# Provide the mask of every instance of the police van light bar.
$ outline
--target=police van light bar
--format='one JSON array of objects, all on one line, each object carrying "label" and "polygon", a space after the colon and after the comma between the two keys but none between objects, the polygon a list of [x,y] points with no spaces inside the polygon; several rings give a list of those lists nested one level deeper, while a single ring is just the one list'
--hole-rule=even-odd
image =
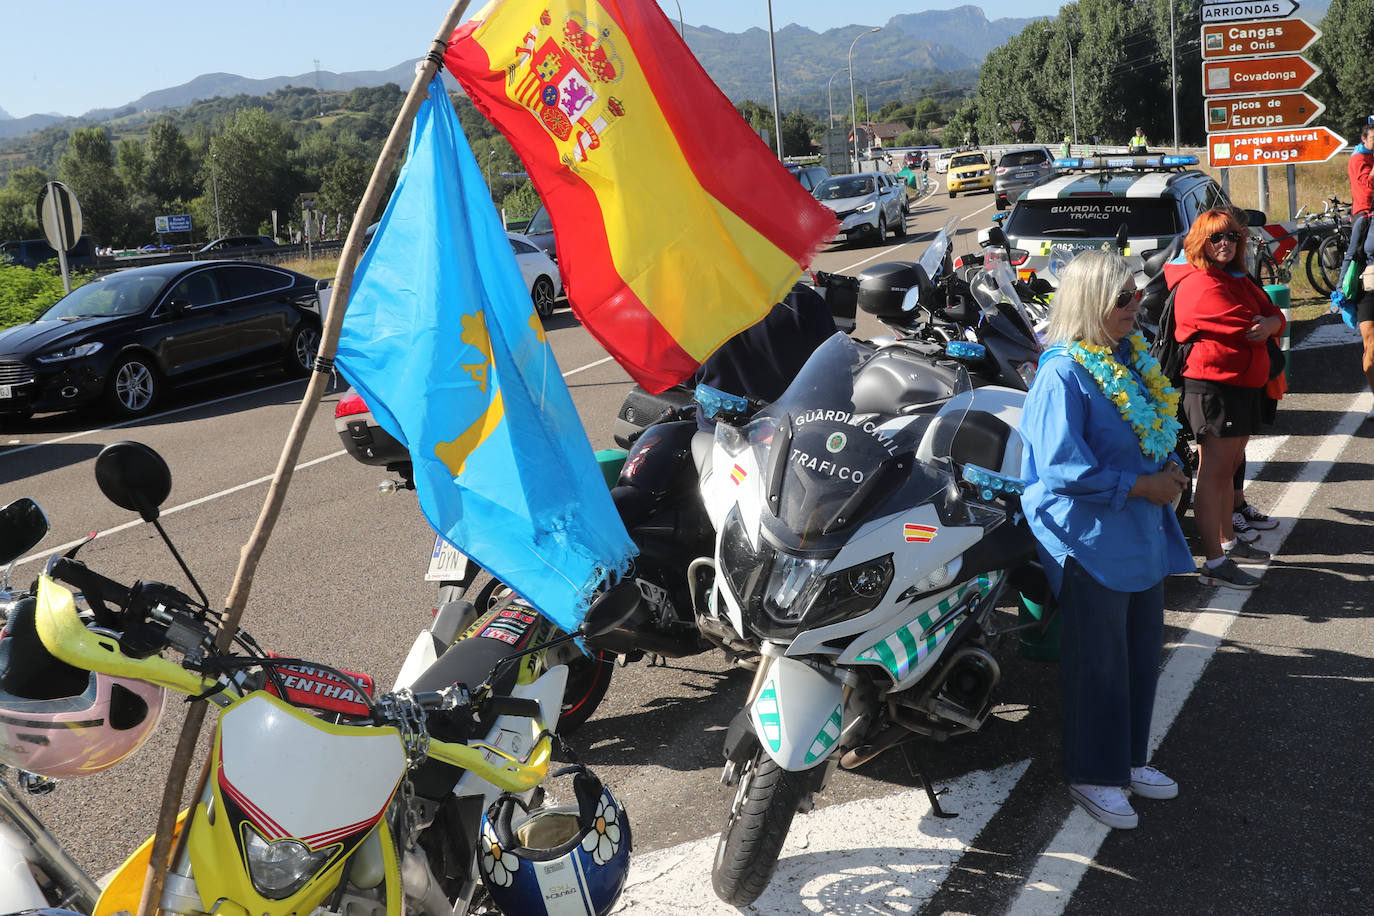
[{"label": "police van light bar", "polygon": [[1148,155],[1114,155],[1094,157],[1068,157],[1055,159],[1053,164],[1056,169],[1067,170],[1077,169],[1088,170],[1101,170],[1135,168],[1163,168],[1198,165],[1200,160],[1196,155],[1170,155],[1166,156]]}]

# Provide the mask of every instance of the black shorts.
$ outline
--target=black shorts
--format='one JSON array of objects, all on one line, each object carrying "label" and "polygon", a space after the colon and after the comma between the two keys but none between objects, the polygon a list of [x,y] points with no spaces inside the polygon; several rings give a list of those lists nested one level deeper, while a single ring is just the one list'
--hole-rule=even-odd
[{"label": "black shorts", "polygon": [[1356,328],[1360,323],[1368,321],[1374,322],[1374,292],[1366,292],[1356,301]]},{"label": "black shorts", "polygon": [[1263,389],[1232,386],[1210,381],[1185,378],[1180,410],[1184,419],[1196,438],[1201,441],[1208,437],[1228,438],[1252,435],[1260,431]]}]

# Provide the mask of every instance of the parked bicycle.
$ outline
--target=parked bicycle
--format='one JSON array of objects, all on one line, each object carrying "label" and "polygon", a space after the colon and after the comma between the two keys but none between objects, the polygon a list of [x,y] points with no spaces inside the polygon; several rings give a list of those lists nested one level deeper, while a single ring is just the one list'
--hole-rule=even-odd
[{"label": "parked bicycle", "polygon": [[1327,297],[1339,281],[1338,273],[1350,236],[1350,205],[1332,197],[1324,201],[1323,210],[1305,214],[1305,207],[1299,210],[1293,230],[1277,237],[1252,233],[1255,246],[1255,275],[1261,284],[1288,284],[1292,281],[1293,269],[1300,254],[1305,254],[1304,271],[1313,290]]}]

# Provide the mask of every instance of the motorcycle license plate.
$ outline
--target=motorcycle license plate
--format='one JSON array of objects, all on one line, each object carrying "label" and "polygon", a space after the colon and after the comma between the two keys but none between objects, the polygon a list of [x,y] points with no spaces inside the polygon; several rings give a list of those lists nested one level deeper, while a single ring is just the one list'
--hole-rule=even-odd
[{"label": "motorcycle license plate", "polygon": [[12,387],[8,385],[0,385],[0,399],[7,399],[12,397]]},{"label": "motorcycle license plate", "polygon": [[430,563],[425,576],[426,581],[462,580],[467,576],[470,562],[465,554],[453,547],[441,537],[436,537],[435,543]]}]

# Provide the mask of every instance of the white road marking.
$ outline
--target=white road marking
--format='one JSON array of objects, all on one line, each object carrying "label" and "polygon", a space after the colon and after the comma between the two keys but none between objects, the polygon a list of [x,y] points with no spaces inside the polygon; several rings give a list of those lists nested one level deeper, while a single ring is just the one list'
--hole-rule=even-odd
[{"label": "white road marking", "polygon": [[103,427],[80,431],[55,438],[20,446],[2,453],[7,456],[47,445],[56,444],[107,431],[117,429],[134,424],[173,416],[180,413],[205,407],[298,383],[299,380],[288,381],[247,392],[223,397],[205,402],[201,402],[138,418],[131,419]]},{"label": "white road marking", "polygon": [[[163,516],[168,515],[212,501],[270,481],[274,475],[267,475],[199,498],[162,511]],[[88,430],[49,440],[24,446],[3,454],[7,455],[42,446],[54,444],[111,429],[115,429],[139,421],[131,420],[99,429]],[[37,561],[68,550],[85,542],[85,537],[15,561],[17,565]],[[242,394],[231,396],[154,415],[158,417],[170,416],[176,413],[246,396]],[[348,452],[342,449],[297,465],[297,471],[344,455]],[[141,519],[136,519],[95,534],[97,539],[123,531],[143,523]],[[613,358],[609,356],[561,373],[564,378],[609,362]],[[292,383],[287,382],[247,393],[266,391]]]},{"label": "white road marking", "polygon": [[[252,487],[270,482],[275,475],[264,476],[170,508],[161,510],[160,516],[164,517]],[[67,551],[73,547],[86,542],[89,538],[82,538],[15,561],[17,565],[21,565]],[[144,524],[141,517],[100,532],[93,532],[95,540]],[[298,464],[295,468],[296,472],[348,453],[341,450]]]},{"label": "white road marking", "polygon": [[[943,880],[1005,800],[1030,764],[1023,760],[991,771],[976,771],[950,782],[940,805],[960,815],[954,819],[933,818],[924,790],[917,788],[891,795],[828,806],[795,818],[783,847],[778,867],[765,893],[749,909],[749,913],[772,914],[873,912],[913,912],[939,889]],[[632,857],[628,884],[613,913],[656,914],[718,914],[736,916],[740,910],[717,899],[709,881],[718,835]]]},{"label": "white road marking", "polygon": [[[1252,593],[1218,588],[1194,619],[1192,627],[1172,651],[1160,677],[1151,736],[1151,752],[1157,749],[1234,621]],[[1109,831],[1076,806],[1061,830],[1047,846],[1021,894],[1008,911],[1009,916],[1039,916],[1062,913]],[[1280,521],[1279,526],[1261,537],[1259,546],[1276,554],[1334,466],[1349,437],[1364,419],[1363,403],[1369,396],[1364,391],[1351,398],[1341,422],[1323,439],[1313,456],[1302,468],[1269,513]],[[1251,573],[1263,576],[1264,568],[1247,564]]]}]

